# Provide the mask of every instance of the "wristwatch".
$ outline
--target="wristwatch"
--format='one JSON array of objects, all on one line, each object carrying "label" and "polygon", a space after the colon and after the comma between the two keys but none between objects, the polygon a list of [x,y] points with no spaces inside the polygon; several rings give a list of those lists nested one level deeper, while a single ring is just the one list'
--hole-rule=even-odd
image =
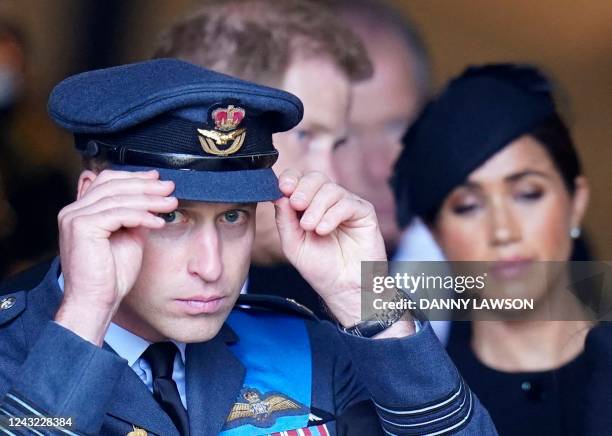
[{"label": "wristwatch", "polygon": [[380,310],[372,317],[350,327],[341,327],[341,330],[349,334],[366,338],[370,338],[382,332],[401,319],[409,310],[407,305],[403,304],[407,298],[401,291],[397,291],[394,297],[391,301],[396,303],[399,308],[393,309]]}]

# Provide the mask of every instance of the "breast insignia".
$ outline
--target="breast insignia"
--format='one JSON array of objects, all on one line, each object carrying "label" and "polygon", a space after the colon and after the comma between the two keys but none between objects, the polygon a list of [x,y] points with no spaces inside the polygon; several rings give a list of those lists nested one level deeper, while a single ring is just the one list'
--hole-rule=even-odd
[{"label": "breast insignia", "polygon": [[238,400],[234,405],[227,419],[225,428],[228,429],[248,424],[263,428],[271,426],[275,422],[278,417],[292,415],[308,414],[308,409],[298,402],[280,393],[276,392],[268,393],[264,395],[258,390],[253,388],[245,387],[241,392]]}]

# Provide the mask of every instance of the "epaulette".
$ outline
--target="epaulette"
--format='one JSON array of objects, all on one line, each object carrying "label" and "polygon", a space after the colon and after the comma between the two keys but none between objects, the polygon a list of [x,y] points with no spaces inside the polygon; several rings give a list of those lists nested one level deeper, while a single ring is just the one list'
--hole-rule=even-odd
[{"label": "epaulette", "polygon": [[295,316],[311,320],[320,320],[311,310],[292,299],[272,295],[254,294],[241,294],[236,303],[235,308],[246,310],[261,310]]},{"label": "epaulette", "polygon": [[14,292],[5,294],[0,296],[0,325],[7,323],[15,318],[23,312],[26,306],[26,291],[16,291]]},{"label": "epaulette", "polygon": [[52,263],[52,260],[45,260],[24,271],[3,280],[0,284],[0,325],[6,324],[21,314],[26,307],[27,295],[28,291],[37,287],[43,280]]}]

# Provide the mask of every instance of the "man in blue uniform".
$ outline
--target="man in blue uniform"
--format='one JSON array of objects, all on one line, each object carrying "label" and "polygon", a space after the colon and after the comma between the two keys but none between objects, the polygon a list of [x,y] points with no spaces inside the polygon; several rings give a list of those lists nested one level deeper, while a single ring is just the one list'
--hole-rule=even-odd
[{"label": "man in blue uniform", "polygon": [[[49,113],[58,124],[74,133],[76,147],[84,156],[85,169],[79,177],[77,199],[59,213],[60,253],[41,285],[29,291],[17,290],[0,298],[0,430],[8,434],[199,435],[336,434],[336,421],[353,405],[368,398],[375,402],[383,429],[390,434],[496,434],[488,416],[457,373],[426,322],[419,327],[406,313],[389,312],[377,322],[360,321],[360,261],[385,259],[385,250],[372,206],[317,173],[285,172],[277,179],[270,168],[278,156],[271,140],[272,133],[297,125],[303,112],[300,101],[290,94],[211,72],[181,61],[164,59],[84,73],[67,79],[55,88],[49,101]],[[284,309],[283,301],[272,300],[261,304],[252,297],[245,309],[235,307],[248,268],[255,227],[255,207],[260,201],[275,201],[277,226],[286,256],[322,297],[340,326],[318,321],[270,309],[272,303]]]}]

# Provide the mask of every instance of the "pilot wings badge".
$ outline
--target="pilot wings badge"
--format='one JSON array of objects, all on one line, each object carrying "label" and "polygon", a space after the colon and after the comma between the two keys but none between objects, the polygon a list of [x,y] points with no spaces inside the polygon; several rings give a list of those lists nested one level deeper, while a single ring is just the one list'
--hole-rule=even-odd
[{"label": "pilot wings badge", "polygon": [[[197,129],[199,142],[207,153],[219,156],[227,156],[236,152],[242,147],[246,133],[246,128],[238,128],[245,116],[245,109],[231,105],[224,108],[217,108],[210,114],[215,124],[215,128],[211,130],[201,129]],[[232,143],[226,149],[225,146],[231,142]],[[220,149],[219,146],[225,147]]]},{"label": "pilot wings badge", "polygon": [[298,402],[278,392],[271,392],[264,395],[257,389],[245,387],[241,392],[237,402],[234,405],[226,421],[225,430],[248,424],[262,428],[269,427],[274,424],[277,418],[283,416],[308,414],[310,410]]}]

